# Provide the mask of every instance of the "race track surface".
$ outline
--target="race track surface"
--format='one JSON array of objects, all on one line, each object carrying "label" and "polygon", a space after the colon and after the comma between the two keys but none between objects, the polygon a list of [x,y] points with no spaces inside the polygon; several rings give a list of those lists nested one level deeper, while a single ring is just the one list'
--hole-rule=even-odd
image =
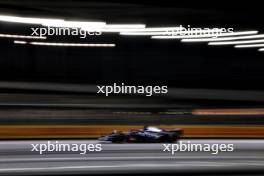
[{"label": "race track surface", "polygon": [[[162,144],[110,144],[102,143],[102,152],[89,152],[85,155],[81,155],[77,152],[54,152],[46,153],[41,155],[37,152],[32,152],[31,144],[46,143],[46,140],[38,141],[0,141],[0,175],[43,175],[50,174],[54,175],[79,174],[100,174],[123,173],[129,174],[134,173],[212,173],[210,174],[221,173],[264,173],[264,140],[199,140],[182,140],[183,144],[189,142],[199,144],[234,144],[234,152],[219,152],[216,156],[208,152],[177,152],[173,155],[169,152],[163,152],[164,148]],[[71,144],[98,143],[98,141],[86,140],[59,140],[59,143]]]}]

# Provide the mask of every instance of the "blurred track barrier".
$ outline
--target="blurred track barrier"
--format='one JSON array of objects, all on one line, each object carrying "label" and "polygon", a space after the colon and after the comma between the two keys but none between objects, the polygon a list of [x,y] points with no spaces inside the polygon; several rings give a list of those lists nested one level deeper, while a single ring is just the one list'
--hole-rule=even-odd
[{"label": "blurred track barrier", "polygon": [[[113,130],[124,131],[128,131],[132,129],[141,129],[143,126],[135,125],[86,125],[0,125],[0,139],[16,139],[51,138],[96,138],[102,135],[110,134]],[[180,128],[184,130],[184,137],[213,138],[264,138],[264,126],[245,126],[211,125],[161,125],[156,127],[171,129]]]},{"label": "blurred track barrier", "polygon": [[240,115],[238,116],[245,115],[264,115],[264,109],[262,108],[243,108],[239,109],[196,109],[192,111],[192,114],[195,115],[225,115],[223,116],[231,115],[235,115],[233,116]]}]

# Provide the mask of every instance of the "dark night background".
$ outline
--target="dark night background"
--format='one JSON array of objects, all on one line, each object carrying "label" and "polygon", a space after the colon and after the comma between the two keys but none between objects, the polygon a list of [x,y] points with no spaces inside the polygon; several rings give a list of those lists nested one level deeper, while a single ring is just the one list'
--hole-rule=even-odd
[{"label": "dark night background", "polygon": [[[13,45],[13,40],[1,38],[0,43],[0,81],[7,81],[53,82],[70,83],[101,84],[111,84],[115,82],[124,82],[128,84],[163,85],[184,88],[202,88],[263,90],[264,72],[264,53],[253,49],[236,49],[231,46],[209,46],[205,43],[182,43],[178,40],[153,40],[146,36],[120,36],[115,34],[81,39],[74,37],[48,37],[49,41],[88,43],[99,42],[116,43],[116,48],[68,48],[21,45]],[[188,4],[180,3],[176,4],[171,1],[154,2],[142,1],[137,2],[133,1],[84,1],[72,1],[68,0],[60,1],[28,0],[24,1],[14,0],[6,1],[0,0],[0,14],[8,14],[26,16],[62,18],[72,20],[97,20],[109,23],[144,23],[148,26],[158,27],[163,26],[191,25],[193,27],[232,27],[236,30],[259,30],[259,34],[263,32],[263,12],[259,4],[243,4],[239,7],[228,5],[223,1],[209,4],[203,7],[206,3]],[[27,34],[31,33],[29,26],[0,22],[0,33]]]}]

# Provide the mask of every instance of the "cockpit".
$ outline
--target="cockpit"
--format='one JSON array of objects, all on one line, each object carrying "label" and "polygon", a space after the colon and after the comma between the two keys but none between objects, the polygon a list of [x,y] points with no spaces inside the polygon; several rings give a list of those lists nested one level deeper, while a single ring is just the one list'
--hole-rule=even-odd
[{"label": "cockpit", "polygon": [[161,132],[162,130],[158,128],[154,127],[148,127],[144,128],[145,131],[154,132]]}]

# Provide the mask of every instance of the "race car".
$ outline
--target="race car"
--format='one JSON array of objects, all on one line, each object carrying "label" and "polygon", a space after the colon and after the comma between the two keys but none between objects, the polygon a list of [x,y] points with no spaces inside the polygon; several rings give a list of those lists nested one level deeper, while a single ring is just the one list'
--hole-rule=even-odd
[{"label": "race car", "polygon": [[157,127],[150,127],[146,126],[148,127],[144,127],[144,129],[136,130],[131,130],[128,132],[117,131],[113,131],[110,135],[100,137],[98,140],[101,141],[106,141],[114,143],[163,143],[170,143],[175,142],[179,139],[182,134],[183,133],[181,129],[168,130],[156,128]]}]

